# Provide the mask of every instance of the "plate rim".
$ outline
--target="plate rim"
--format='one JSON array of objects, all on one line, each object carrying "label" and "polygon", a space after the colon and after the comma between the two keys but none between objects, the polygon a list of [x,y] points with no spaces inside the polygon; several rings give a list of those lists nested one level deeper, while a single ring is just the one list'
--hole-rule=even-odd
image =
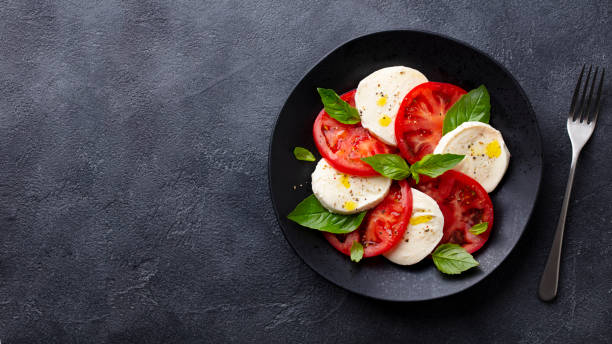
[{"label": "plate rim", "polygon": [[[268,155],[268,189],[270,201],[275,214],[275,220],[285,239],[294,252],[302,261],[307,266],[319,276],[330,283],[349,292],[372,299],[391,302],[407,303],[414,302],[425,302],[449,297],[463,292],[477,285],[489,276],[501,266],[513,252],[520,241],[531,222],[536,205],[540,195],[543,172],[543,161],[542,138],[537,118],[532,105],[524,90],[518,81],[508,69],[489,54],[468,43],[441,33],[418,29],[391,29],[371,32],[346,40],[329,51],[308,68],[294,85],[277,114],[269,136]],[[504,72],[519,91],[520,97],[526,102],[528,111],[533,116],[537,138],[539,165],[539,172],[534,202],[528,214],[526,223],[520,231],[518,238],[503,259],[493,266],[489,272],[479,277],[473,283],[453,291],[432,297],[419,299],[403,299],[379,297],[349,289],[326,277],[301,256],[287,237],[286,230],[281,223],[281,218],[276,204],[277,202],[273,194],[271,170],[272,164],[272,154],[274,134],[282,113],[287,105],[288,99],[295,93],[298,86],[311,71],[338,49],[352,42],[372,36],[392,33],[414,33],[425,34],[445,39],[469,48],[487,58]]]}]

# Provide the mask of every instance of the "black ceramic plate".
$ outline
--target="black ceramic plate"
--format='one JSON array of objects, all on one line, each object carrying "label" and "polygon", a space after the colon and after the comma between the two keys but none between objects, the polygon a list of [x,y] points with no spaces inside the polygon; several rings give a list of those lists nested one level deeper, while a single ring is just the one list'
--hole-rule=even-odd
[{"label": "black ceramic plate", "polygon": [[[534,113],[528,100],[520,86],[507,70],[487,55],[468,45],[436,34],[416,31],[388,31],[366,35],[344,44],[325,57],[309,71],[297,85],[281,110],[272,135],[269,157],[269,178],[272,200],[279,223],[287,240],[297,253],[314,271],[335,284],[356,293],[374,298],[395,301],[413,301],[433,299],[457,293],[479,282],[501,264],[518,242],[528,222],[538,194],[542,171],[541,140]],[[394,265],[382,257],[368,258],[356,264],[329,245],[320,232],[299,226],[285,217],[302,200],[311,194],[310,176],[316,164],[296,160],[291,152],[295,146],[306,147],[320,158],[312,138],[312,125],[322,106],[316,87],[334,88],[339,94],[355,88],[361,79],[378,69],[395,65],[403,65],[420,70],[431,81],[448,82],[469,90],[484,83],[491,94],[491,125],[501,131],[512,155],[509,168],[502,182],[491,196],[494,205],[495,217],[493,231],[489,240],[475,255],[481,266],[456,277],[449,277],[439,273],[429,258],[411,268]]]}]

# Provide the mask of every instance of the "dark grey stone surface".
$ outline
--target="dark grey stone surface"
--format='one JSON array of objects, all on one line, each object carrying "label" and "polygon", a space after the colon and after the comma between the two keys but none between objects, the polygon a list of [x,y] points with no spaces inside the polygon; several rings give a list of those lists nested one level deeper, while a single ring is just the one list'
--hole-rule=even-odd
[{"label": "dark grey stone surface", "polygon": [[[144,342],[374,342],[383,339],[393,342],[507,343],[612,342],[612,188],[610,155],[612,116],[609,79],[599,128],[582,154],[568,220],[559,300],[547,305],[536,298],[536,287],[551,242],[568,171],[571,150],[564,122],[579,65],[586,62],[608,65],[612,50],[611,2],[605,0],[550,2],[385,2],[329,3],[325,1],[295,2],[229,2],[161,1],[150,3],[110,1],[88,2],[4,1],[0,6],[0,337],[1,343]],[[285,241],[276,222],[269,198],[266,166],[269,139],[275,117],[295,83],[323,55],[345,41],[365,33],[394,28],[424,29],[450,35],[489,53],[513,73],[531,99],[543,137],[545,170],[540,199],[527,232],[505,263],[486,280],[460,295],[432,302],[413,304],[392,304],[359,297],[329,284],[304,265]]]}]

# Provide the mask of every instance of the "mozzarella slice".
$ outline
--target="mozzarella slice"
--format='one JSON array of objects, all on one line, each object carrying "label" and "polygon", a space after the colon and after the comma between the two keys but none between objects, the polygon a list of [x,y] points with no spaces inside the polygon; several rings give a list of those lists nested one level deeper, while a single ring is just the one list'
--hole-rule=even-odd
[{"label": "mozzarella slice", "polygon": [[442,137],[434,151],[434,154],[441,154],[445,153],[462,154],[466,156],[454,169],[471,177],[481,184],[487,192],[492,192],[500,182],[509,164],[510,154],[506,145],[500,132],[492,127],[488,124],[479,122],[465,122]]},{"label": "mozzarella slice", "polygon": [[413,200],[413,210],[408,228],[404,235],[401,242],[389,251],[383,254],[386,258],[395,263],[401,265],[411,265],[417,263],[429,255],[438,244],[443,237],[444,217],[436,201],[424,193],[415,189],[411,189]]},{"label": "mozzarella slice", "polygon": [[333,168],[325,159],[321,159],[318,163],[315,170],[312,175],[312,186],[313,192],[316,197],[323,206],[332,212],[342,214],[354,214],[375,207],[385,198],[389,191],[391,184],[391,179],[382,176],[364,177],[350,175],[342,173]]},{"label": "mozzarella slice", "polygon": [[429,80],[420,72],[414,69],[402,66],[395,66],[381,69],[369,75],[360,82],[355,93],[355,101],[356,107],[360,113],[362,126],[370,131],[376,137],[387,144],[396,146],[397,142],[395,136],[395,119],[401,103],[408,92],[409,92],[416,86]]}]

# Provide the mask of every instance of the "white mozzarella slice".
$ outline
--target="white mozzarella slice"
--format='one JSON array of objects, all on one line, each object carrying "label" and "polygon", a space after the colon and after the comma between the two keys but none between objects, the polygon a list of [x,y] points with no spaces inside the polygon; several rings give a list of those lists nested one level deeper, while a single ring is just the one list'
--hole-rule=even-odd
[{"label": "white mozzarella slice", "polygon": [[396,146],[397,142],[395,136],[395,119],[402,101],[407,94],[416,86],[428,81],[426,77],[420,72],[414,69],[402,66],[395,66],[381,69],[369,75],[360,82],[355,93],[355,103],[361,117],[361,122],[362,126],[370,131],[376,137],[387,144]]},{"label": "white mozzarella slice", "polygon": [[313,192],[316,197],[323,206],[332,212],[342,214],[354,214],[375,207],[385,198],[389,191],[391,184],[391,179],[381,176],[363,177],[345,174],[338,171],[331,166],[325,159],[321,159],[318,163],[315,170],[312,175],[312,186]]},{"label": "white mozzarella slice", "polygon": [[510,154],[502,136],[500,132],[492,127],[488,124],[479,122],[465,122],[443,136],[434,151],[434,154],[441,154],[446,153],[461,154],[466,156],[454,169],[471,177],[481,184],[487,192],[492,192],[500,182],[507,169],[510,158]]},{"label": "white mozzarella slice", "polygon": [[413,200],[413,210],[408,228],[401,242],[389,251],[383,254],[386,258],[395,263],[401,265],[411,265],[419,262],[429,255],[438,244],[443,237],[444,217],[436,201],[424,193],[415,189],[411,189]]}]

